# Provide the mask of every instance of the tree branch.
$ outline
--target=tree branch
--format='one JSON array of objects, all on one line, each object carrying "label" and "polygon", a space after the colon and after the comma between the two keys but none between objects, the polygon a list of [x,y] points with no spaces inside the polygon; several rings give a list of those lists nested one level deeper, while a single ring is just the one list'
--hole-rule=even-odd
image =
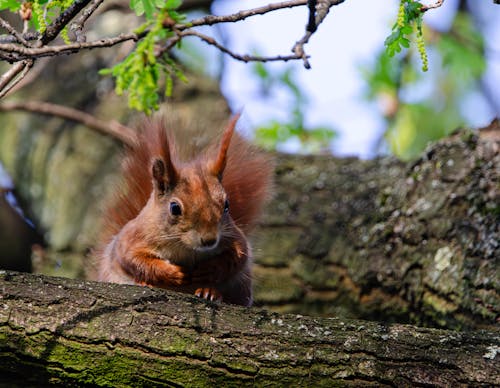
[{"label": "tree branch", "polygon": [[75,0],[74,3],[63,12],[59,16],[56,20],[49,25],[46,30],[43,34],[40,39],[41,44],[45,45],[54,40],[64,27],[84,8],[92,1],[90,0]]},{"label": "tree branch", "polygon": [[105,0],[93,0],[91,4],[83,11],[81,15],[76,22],[72,23],[69,29],[74,32],[77,38],[77,42],[85,42],[86,38],[83,34],[83,29],[84,25],[88,19],[97,9],[103,2]]},{"label": "tree branch", "polygon": [[[213,46],[222,52],[228,55],[237,60],[245,62],[257,61],[260,62],[281,61],[285,62],[291,60],[301,59],[301,57],[296,55],[296,54],[284,56],[280,55],[267,57],[263,56],[243,55],[237,54],[227,48],[219,43],[213,38],[194,30],[187,30],[178,33],[178,37],[194,36],[197,37],[208,44]],[[166,46],[166,50],[163,50],[163,52],[174,46],[180,38],[175,39]]]},{"label": "tree branch", "polygon": [[[220,23],[229,23],[241,21],[249,17],[259,15],[263,15],[267,13],[282,9],[297,7],[306,5],[308,0],[293,0],[276,3],[273,3],[268,5],[247,10],[240,11],[233,14],[220,16],[214,15],[209,15],[196,19],[192,20],[188,23],[176,24],[174,28],[178,30],[183,30],[194,27],[207,25],[209,26]],[[338,2],[342,2],[345,0],[340,0]]]},{"label": "tree branch", "polygon": [[[296,0],[272,4],[223,16],[218,16],[210,15],[197,19],[185,24],[177,24],[173,28],[177,36],[169,41],[158,54],[161,55],[172,48],[182,37],[189,36],[195,36],[212,46],[229,55],[233,58],[244,62],[255,61],[263,62],[276,61],[285,61],[301,59],[304,61],[304,66],[308,69],[311,67],[308,61],[309,56],[304,52],[304,46],[317,29],[318,26],[323,22],[332,6],[341,4],[345,0]],[[252,16],[265,14],[280,9],[289,8],[307,5],[310,11],[308,24],[306,27],[306,34],[292,48],[293,55],[262,56],[244,55],[237,54],[232,51],[218,42],[213,38],[191,29],[194,27],[205,25],[211,25],[219,23],[238,22]]]},{"label": "tree branch", "polygon": [[133,144],[134,135],[134,131],[114,120],[107,122],[97,119],[93,116],[84,112],[71,108],[45,102],[30,101],[26,102],[7,102],[0,105],[0,111],[8,111],[19,110],[42,114],[55,116],[77,122],[104,134],[120,141],[129,146]]},{"label": "tree branch", "polygon": [[52,56],[77,52],[83,49],[91,49],[107,47],[111,47],[129,40],[138,41],[146,32],[142,34],[131,33],[121,34],[112,38],[104,38],[96,41],[88,42],[78,42],[66,45],[48,46],[28,48],[13,44],[0,44],[0,56],[9,61],[13,62],[30,58],[38,58]]},{"label": "tree branch", "polygon": [[[317,0],[316,9],[316,15],[313,29],[309,24],[306,28],[306,31],[304,35],[300,40],[296,42],[292,49],[296,57],[302,59],[306,69],[310,69],[311,67],[304,49],[305,44],[309,42],[310,37],[314,34],[318,27],[325,19],[329,12],[330,6],[337,5],[343,2],[344,0],[339,1],[323,0]],[[311,32],[310,27],[312,30]]]},{"label": "tree branch", "polygon": [[31,44],[16,30],[10,25],[7,21],[0,17],[0,27],[1,27],[5,29],[12,35],[15,40],[16,41],[22,44],[27,47],[31,47]]},{"label": "tree branch", "polygon": [[442,6],[444,2],[444,0],[437,0],[436,3],[428,5],[423,5],[420,10],[422,11],[420,12],[425,12],[429,10],[430,9],[438,8]]},{"label": "tree branch", "polygon": [[26,76],[28,72],[32,67],[34,63],[34,59],[27,59],[14,65],[13,65],[11,69],[5,73],[0,77],[0,98],[2,98],[16,85]]},{"label": "tree branch", "polygon": [[408,325],[375,323],[364,321],[276,314],[265,310],[210,303],[185,295],[144,287],[81,281],[0,271],[0,338],[0,373],[6,381],[28,385],[43,386],[50,382],[63,386],[95,385],[102,386],[282,386],[285,381],[291,386],[495,386],[500,384],[498,333],[485,331],[467,332],[421,328]]}]

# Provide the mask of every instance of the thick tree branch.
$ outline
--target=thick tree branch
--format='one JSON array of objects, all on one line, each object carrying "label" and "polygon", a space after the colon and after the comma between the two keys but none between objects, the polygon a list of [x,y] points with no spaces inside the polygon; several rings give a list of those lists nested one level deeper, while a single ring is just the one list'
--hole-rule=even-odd
[{"label": "thick tree branch", "polygon": [[160,386],[282,386],[285,381],[292,386],[494,386],[500,384],[500,364],[497,359],[499,335],[493,332],[461,332],[420,328],[407,325],[373,323],[365,321],[313,318],[296,315],[281,315],[263,310],[213,304],[188,296],[149,288],[63,279],[1,271],[0,279],[0,375],[12,383],[44,385],[50,381],[62,386],[94,385],[100,386]]}]

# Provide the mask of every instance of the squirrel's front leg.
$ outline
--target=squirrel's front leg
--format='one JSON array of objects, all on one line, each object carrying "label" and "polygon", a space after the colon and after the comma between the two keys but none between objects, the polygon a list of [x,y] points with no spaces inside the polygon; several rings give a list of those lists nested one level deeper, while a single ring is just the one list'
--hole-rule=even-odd
[{"label": "squirrel's front leg", "polygon": [[241,272],[245,267],[250,255],[248,243],[242,239],[240,240],[235,240],[220,253],[216,256],[200,261],[197,266],[193,269],[192,278],[193,283],[214,285],[225,282],[231,279]]},{"label": "squirrel's front leg", "polygon": [[159,258],[146,250],[137,250],[128,253],[126,256],[119,256],[119,262],[124,271],[133,279],[135,283],[142,285],[156,286],[161,288],[174,289],[177,287],[187,286],[192,284],[191,274],[182,267]]},{"label": "squirrel's front leg", "polygon": [[251,277],[249,273],[249,269],[250,249],[245,239],[232,241],[223,252],[216,256],[202,261],[194,268],[192,276],[193,284],[199,284],[203,287],[196,288],[194,295],[212,301],[223,301],[229,303],[245,305],[250,305],[252,300],[251,291]]}]

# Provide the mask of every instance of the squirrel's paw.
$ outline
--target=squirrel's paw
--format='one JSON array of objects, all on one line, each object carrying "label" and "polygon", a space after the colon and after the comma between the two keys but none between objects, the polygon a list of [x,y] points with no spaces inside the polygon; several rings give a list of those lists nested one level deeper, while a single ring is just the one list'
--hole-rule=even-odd
[{"label": "squirrel's paw", "polygon": [[198,288],[194,293],[196,296],[207,300],[221,302],[222,300],[222,295],[217,289],[209,287],[205,287],[201,288]]},{"label": "squirrel's paw", "polygon": [[169,264],[170,266],[170,271],[168,274],[168,280],[171,286],[177,286],[190,285],[192,282],[192,277],[191,273],[182,267],[173,264]]}]

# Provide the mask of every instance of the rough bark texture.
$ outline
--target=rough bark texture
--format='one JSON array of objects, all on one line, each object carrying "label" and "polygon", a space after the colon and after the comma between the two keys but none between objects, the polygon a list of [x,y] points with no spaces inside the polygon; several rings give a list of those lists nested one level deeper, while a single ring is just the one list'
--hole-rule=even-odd
[{"label": "rough bark texture", "polygon": [[9,381],[10,386],[40,386],[48,383],[64,385],[135,386],[337,386],[491,386],[500,384],[499,333],[481,332],[459,332],[421,328],[397,324],[384,324],[329,318],[313,318],[296,315],[280,315],[263,310],[210,304],[196,298],[146,288],[80,281],[34,275],[0,272],[1,301],[0,318],[0,381]]},{"label": "rough bark texture", "polygon": [[280,156],[276,174],[276,197],[268,209],[258,236],[257,296],[258,302],[281,311],[312,314],[328,314],[458,328],[497,325],[500,306],[500,127],[496,121],[490,127],[475,134],[463,131],[430,147],[419,161],[406,165],[389,158],[367,161],[321,157]]}]

